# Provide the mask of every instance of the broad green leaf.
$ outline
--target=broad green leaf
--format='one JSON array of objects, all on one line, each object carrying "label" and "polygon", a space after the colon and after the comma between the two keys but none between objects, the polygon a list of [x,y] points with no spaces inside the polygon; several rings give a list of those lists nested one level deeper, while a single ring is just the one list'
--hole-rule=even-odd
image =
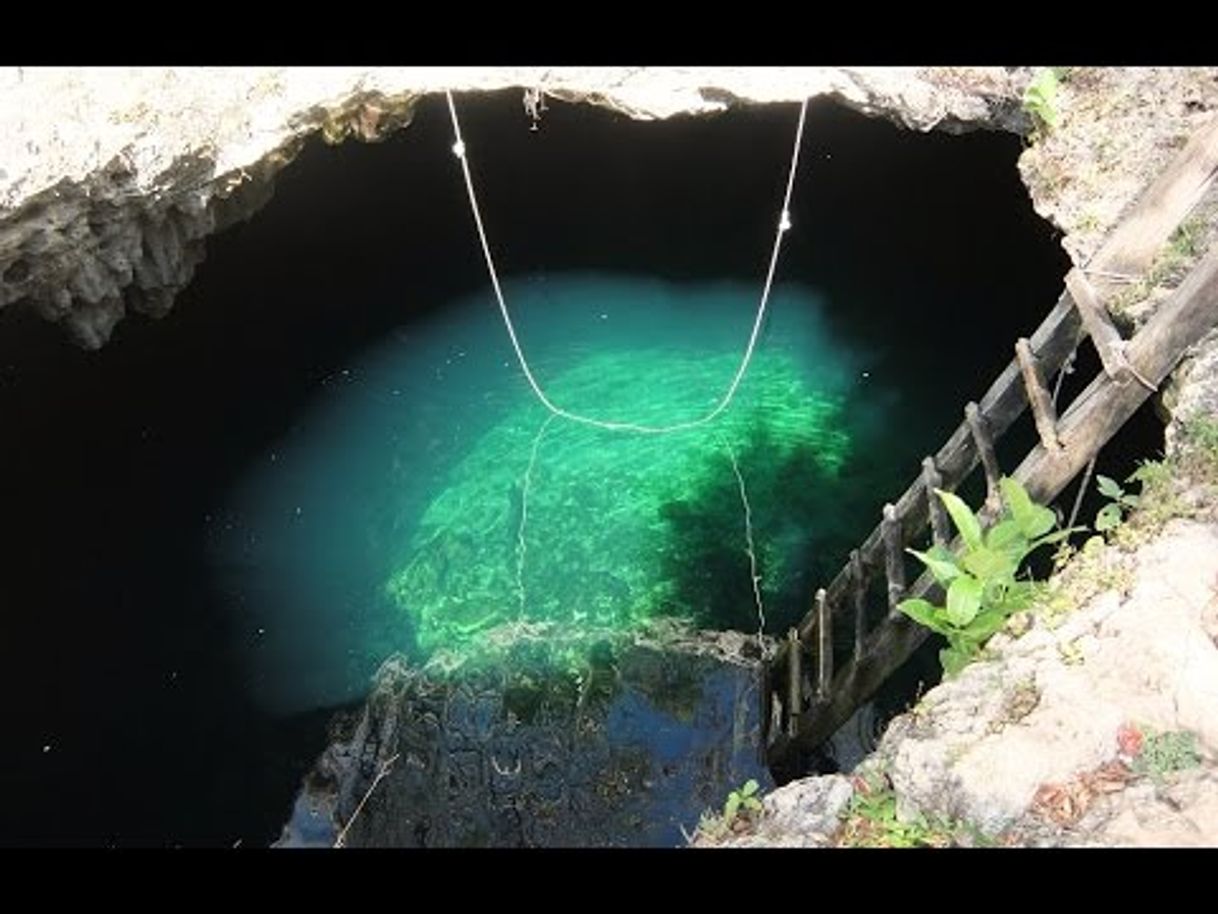
[{"label": "broad green leaf", "polygon": [[744,803],[745,809],[754,812],[759,812],[764,808],[762,803],[756,796],[750,796],[745,798]]},{"label": "broad green leaf", "polygon": [[981,548],[982,542],[982,537],[980,525],[978,519],[964,501],[953,493],[940,489],[936,489],[955,525],[966,544],[971,549]]},{"label": "broad green leaf", "polygon": [[949,647],[941,650],[939,656],[945,675],[952,677],[959,673],[972,659],[973,653],[957,647]]},{"label": "broad green leaf", "polygon": [[929,569],[940,584],[946,585],[961,573],[955,557],[949,550],[940,546],[935,546],[923,553],[910,547],[907,551],[915,556]]},{"label": "broad green leaf", "polygon": [[1056,516],[1051,509],[1034,504],[1030,514],[1019,522],[1023,534],[1030,540],[1040,536],[1053,528],[1056,523]]},{"label": "broad green leaf", "polygon": [[1140,482],[1144,488],[1147,484],[1153,484],[1156,480],[1163,479],[1169,472],[1163,462],[1143,460],[1135,471],[1127,477],[1126,482]]},{"label": "broad green leaf", "polygon": [[1120,506],[1115,503],[1110,503],[1106,505],[1097,513],[1094,525],[1096,531],[1101,532],[1106,532],[1115,528],[1120,524],[1122,517]]},{"label": "broad green leaf", "polygon": [[942,608],[936,606],[921,598],[912,598],[901,601],[896,608],[918,623],[941,634],[947,634],[951,629],[941,621]]},{"label": "broad green leaf", "polygon": [[742,800],[743,799],[738,792],[734,791],[729,794],[725,804],[724,813],[724,818],[727,822],[731,823],[735,818]]},{"label": "broad green leaf", "polygon": [[1022,100],[1024,109],[1038,117],[1051,129],[1056,128],[1058,120],[1057,103],[1058,80],[1052,68],[1041,68],[1025,90]]},{"label": "broad green leaf", "polygon": [[1104,475],[1098,474],[1096,476],[1098,492],[1103,495],[1112,499],[1120,499],[1124,492],[1123,488],[1113,479]]},{"label": "broad green leaf", "polygon": [[973,620],[979,610],[982,592],[982,582],[968,574],[955,578],[947,591],[946,617],[949,622],[958,627],[965,627]]},{"label": "broad green leaf", "polygon": [[741,791],[742,796],[746,797],[750,797],[757,793],[759,789],[759,785],[757,781],[753,779],[749,779],[744,785]]},{"label": "broad green leaf", "polygon": [[991,579],[1011,576],[1015,574],[1021,556],[984,547],[970,552],[963,557],[962,563],[965,569],[977,578],[983,581]]},{"label": "broad green leaf", "polygon": [[995,601],[994,608],[1000,611],[1005,616],[1026,608],[1042,587],[1039,583],[1031,581],[1018,581],[1012,583],[1008,588],[1000,601]]},{"label": "broad green leaf", "polygon": [[1134,508],[1138,506],[1140,499],[1139,495],[1131,494],[1124,494],[1120,500],[1122,505],[1128,508]]},{"label": "broad green leaf", "polygon": [[1029,553],[1040,546],[1055,543],[1064,539],[1075,533],[1084,531],[1088,528],[1081,526],[1076,526],[1055,531],[1039,538],[1030,543],[1028,550]]},{"label": "broad green leaf", "polygon": [[1022,527],[1031,514],[1034,506],[1024,487],[1013,478],[1004,476],[998,481],[1003,501],[1009,510],[1012,518]]},{"label": "broad green leaf", "polygon": [[958,633],[966,640],[980,643],[986,641],[995,633],[1002,628],[1008,614],[999,608],[988,608],[978,613],[975,619]]},{"label": "broad green leaf", "polygon": [[987,546],[992,549],[1003,550],[1021,551],[1027,547],[1027,542],[1018,522],[1013,519],[1007,519],[998,523],[987,532],[986,539]]}]

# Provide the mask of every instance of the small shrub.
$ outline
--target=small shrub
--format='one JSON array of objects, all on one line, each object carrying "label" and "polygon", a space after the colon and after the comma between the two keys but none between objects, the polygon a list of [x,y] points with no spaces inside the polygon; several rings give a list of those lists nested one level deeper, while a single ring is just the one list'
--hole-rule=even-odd
[{"label": "small shrub", "polygon": [[1034,118],[1038,131],[1048,131],[1056,128],[1059,121],[1059,113],[1057,105],[1059,78],[1054,68],[1041,68],[1035,75],[1032,81],[1025,90],[1022,101],[1024,110]]},{"label": "small shrub", "polygon": [[709,810],[703,813],[697,829],[699,835],[717,842],[735,832],[742,831],[759,816],[763,808],[760,798],[760,786],[756,780],[750,779],[740,788],[730,792],[726,800],[721,814],[716,814]]},{"label": "small shrub", "polygon": [[856,776],[854,780],[855,791],[848,807],[836,840],[838,846],[855,847],[911,848],[916,847],[944,847],[967,843],[974,845],[988,843],[986,837],[976,829],[963,822],[920,815],[905,823],[897,818],[897,802],[894,790],[884,776],[867,778]]},{"label": "small shrub", "polygon": [[[1126,492],[1124,488],[1110,477],[1098,474],[1096,478],[1098,491],[1109,500],[1096,515],[1094,528],[1097,532],[1102,533],[1112,530],[1121,523],[1127,512],[1138,506],[1139,499],[1138,495]],[[1136,473],[1125,481],[1130,482],[1136,477]]]},{"label": "small shrub", "polygon": [[1050,532],[1057,520],[1052,510],[1033,503],[1024,488],[1011,477],[999,480],[1005,515],[983,535],[979,519],[959,496],[936,489],[964,542],[958,554],[940,545],[923,552],[907,550],[921,561],[946,590],[946,603],[940,606],[920,598],[906,599],[897,608],[924,626],[947,637],[948,647],[939,653],[945,674],[954,675],[975,657],[985,641],[1002,628],[1008,616],[1029,606],[1038,586],[1030,580],[1018,580],[1016,576],[1024,559],[1038,547],[1063,540],[1080,527]]},{"label": "small shrub", "polygon": [[1133,769],[1135,773],[1149,777],[1157,783],[1162,784],[1168,775],[1197,767],[1201,760],[1196,744],[1195,734],[1188,731],[1174,731],[1159,733],[1147,730],[1141,734],[1140,751],[1134,754]]}]

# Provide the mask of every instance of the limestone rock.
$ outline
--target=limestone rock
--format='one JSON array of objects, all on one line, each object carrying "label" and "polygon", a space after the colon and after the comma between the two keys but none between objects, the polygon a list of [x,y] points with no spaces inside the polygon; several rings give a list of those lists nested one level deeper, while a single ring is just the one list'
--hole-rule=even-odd
[{"label": "limestone rock", "polygon": [[829,775],[797,780],[778,789],[763,798],[763,814],[754,832],[731,837],[715,845],[726,847],[783,846],[792,847],[816,847],[828,845],[853,794],[853,788],[848,778],[841,775]]},{"label": "limestone rock", "polygon": [[640,119],[716,113],[732,105],[784,102],[822,96],[918,130],[1026,127],[1011,74],[1001,69],[825,68],[138,68],[9,68],[0,70],[0,306],[22,301],[49,319],[63,322],[80,345],[99,348],[128,309],[158,316],[166,313],[204,255],[204,238],[237,219],[249,216],[269,198],[275,177],[309,137],[319,133],[330,143],[353,137],[370,142],[409,124],[419,97],[448,89],[463,92],[532,87],[560,99],[598,104]]}]

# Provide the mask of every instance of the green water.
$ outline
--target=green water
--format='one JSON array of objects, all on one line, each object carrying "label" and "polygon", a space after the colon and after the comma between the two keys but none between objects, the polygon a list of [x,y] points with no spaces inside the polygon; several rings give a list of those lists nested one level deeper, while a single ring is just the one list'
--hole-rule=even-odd
[{"label": "green water", "polygon": [[[333,703],[359,695],[376,663],[395,648],[421,658],[441,649],[475,652],[488,632],[507,623],[557,623],[569,629],[628,631],[655,617],[676,616],[710,627],[756,631],[763,611],[768,632],[781,631],[804,611],[809,594],[871,521],[856,510],[876,498],[875,442],[889,431],[893,395],[867,381],[869,356],[830,336],[813,290],[779,286],[753,362],[730,407],[707,426],[664,435],[611,432],[551,417],[527,386],[488,293],[448,304],[441,319],[407,328],[319,382],[315,404],[241,484],[218,526],[214,553],[242,629],[255,644],[249,671],[252,688],[272,709],[293,710]],[[637,277],[583,274],[519,278],[505,287],[526,353],[543,388],[563,408],[600,419],[659,425],[698,419],[718,402],[736,372],[755,312],[758,288],[738,283],[676,284]],[[752,562],[744,499],[751,513]]]}]

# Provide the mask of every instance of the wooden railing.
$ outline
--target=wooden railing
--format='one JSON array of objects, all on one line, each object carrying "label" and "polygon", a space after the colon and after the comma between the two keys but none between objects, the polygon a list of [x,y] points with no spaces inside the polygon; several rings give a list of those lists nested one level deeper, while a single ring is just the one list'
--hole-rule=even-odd
[{"label": "wooden railing", "polygon": [[[1056,498],[1156,388],[1193,344],[1218,323],[1218,246],[1202,258],[1182,284],[1129,341],[1122,339],[1102,302],[1116,280],[1133,281],[1149,269],[1156,255],[1218,175],[1218,121],[1217,117],[1200,129],[1121,221],[1085,268],[1070,271],[1058,302],[1030,338],[1016,341],[1014,358],[978,402],[966,403],[963,421],[936,455],[925,457],[918,477],[895,502],[883,506],[881,520],[829,585],[816,591],[810,611],[787,636],[769,665],[764,689],[767,756],[772,765],[789,766],[793,753],[814,748],[834,733],[923,642],[929,633],[895,608],[903,598],[932,594],[937,586],[928,573],[907,586],[904,549],[929,533],[935,543],[947,544],[951,536],[947,515],[933,488],[957,489],[980,464],[986,480],[988,512],[997,510],[997,485],[1002,472],[994,445],[1030,404],[1039,442],[1011,474],[1042,504]],[[1094,342],[1104,369],[1059,417],[1046,380],[1059,373],[1085,336]],[[886,614],[873,631],[867,631],[868,588],[881,573],[886,583]],[[851,627],[852,648],[842,669],[834,670],[833,626],[847,620]]]}]

